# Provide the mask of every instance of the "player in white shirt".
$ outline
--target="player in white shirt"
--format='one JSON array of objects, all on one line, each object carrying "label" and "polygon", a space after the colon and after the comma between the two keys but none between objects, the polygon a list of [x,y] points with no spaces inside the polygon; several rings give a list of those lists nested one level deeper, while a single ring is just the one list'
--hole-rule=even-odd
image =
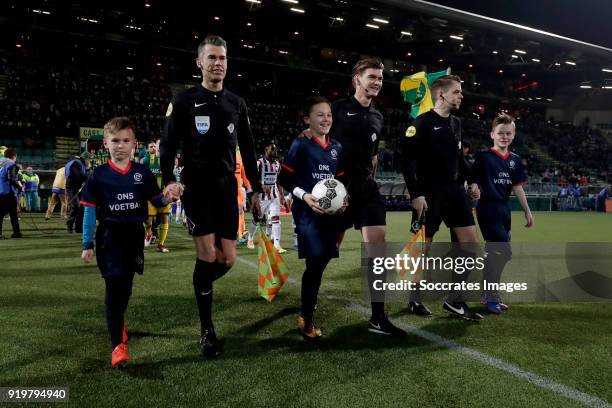
[{"label": "player in white shirt", "polygon": [[271,226],[269,235],[271,235],[275,248],[281,253],[287,252],[280,246],[281,236],[281,230],[280,211],[281,205],[284,205],[284,197],[282,189],[277,183],[278,174],[280,171],[280,164],[277,158],[277,148],[275,143],[272,142],[265,146],[264,155],[257,162],[257,166],[261,180],[263,190],[260,203],[261,213],[253,213],[253,220],[249,232],[247,247],[253,249],[254,247],[253,238],[257,224],[266,219]]}]

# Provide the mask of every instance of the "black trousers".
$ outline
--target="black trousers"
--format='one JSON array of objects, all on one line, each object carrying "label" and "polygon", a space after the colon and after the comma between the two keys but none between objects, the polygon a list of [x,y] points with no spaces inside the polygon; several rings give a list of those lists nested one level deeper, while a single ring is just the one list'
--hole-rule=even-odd
[{"label": "black trousers", "polygon": [[0,237],[2,234],[2,226],[4,218],[8,212],[14,234],[20,234],[20,228],[18,220],[17,207],[17,200],[15,194],[4,194],[0,196]]},{"label": "black trousers", "polygon": [[80,195],[78,190],[70,189],[66,189],[67,199],[68,199],[69,213],[67,224],[68,229],[72,231],[74,229],[78,233],[82,233],[82,227],[83,221],[84,211],[80,203]]}]

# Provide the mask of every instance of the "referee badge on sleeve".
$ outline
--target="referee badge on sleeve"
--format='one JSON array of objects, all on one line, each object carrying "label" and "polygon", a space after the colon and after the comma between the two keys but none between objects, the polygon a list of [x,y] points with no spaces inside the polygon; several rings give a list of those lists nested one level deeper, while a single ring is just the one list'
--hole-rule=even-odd
[{"label": "referee badge on sleeve", "polygon": [[210,127],[210,116],[195,116],[195,122],[196,128],[199,134],[203,135],[206,134]]},{"label": "referee badge on sleeve", "polygon": [[416,128],[414,126],[410,126],[406,131],[405,136],[409,138],[415,136],[416,132]]}]

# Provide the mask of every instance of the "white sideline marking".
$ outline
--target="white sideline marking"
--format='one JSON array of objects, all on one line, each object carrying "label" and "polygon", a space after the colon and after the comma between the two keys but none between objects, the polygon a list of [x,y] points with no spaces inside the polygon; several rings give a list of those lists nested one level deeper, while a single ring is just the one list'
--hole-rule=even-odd
[{"label": "white sideline marking", "polygon": [[[412,334],[427,340],[435,344],[458,352],[474,359],[488,366],[493,367],[527,381],[532,384],[551,391],[557,394],[578,402],[590,407],[599,408],[612,408],[609,403],[599,398],[559,383],[531,372],[523,369],[515,365],[471,348],[463,346],[453,341],[438,335],[419,328],[411,324],[402,324],[401,328]],[[371,315],[369,307],[354,303],[350,300],[345,298],[327,295],[320,293],[329,300],[339,300],[349,303],[349,308],[367,316]],[[258,265],[254,262],[238,257],[237,261],[256,269],[258,269]],[[300,284],[297,280],[289,277],[288,281],[293,284]]]},{"label": "white sideline marking", "polygon": [[[458,352],[474,359],[488,366],[493,367],[522,379],[529,383],[551,391],[555,393],[593,408],[612,408],[611,404],[599,398],[554,381],[487,354],[461,345],[453,341],[438,335],[419,328],[411,324],[402,324],[400,327],[410,333],[427,340],[435,344]],[[371,311],[368,307],[355,303],[348,299],[325,294],[322,290],[320,294],[330,300],[340,300],[349,304],[349,308],[369,317]],[[237,261],[255,269],[259,269],[257,263],[238,257]],[[288,281],[293,284],[300,284],[297,280],[290,277]]]}]

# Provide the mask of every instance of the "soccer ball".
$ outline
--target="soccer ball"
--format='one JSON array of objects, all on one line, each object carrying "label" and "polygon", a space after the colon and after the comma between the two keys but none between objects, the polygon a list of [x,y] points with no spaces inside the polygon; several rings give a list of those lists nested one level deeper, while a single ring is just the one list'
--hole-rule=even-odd
[{"label": "soccer ball", "polygon": [[347,192],[345,186],[338,180],[331,178],[319,181],[314,187],[311,194],[317,199],[319,206],[323,208],[326,214],[335,214],[345,205],[347,198]]}]

